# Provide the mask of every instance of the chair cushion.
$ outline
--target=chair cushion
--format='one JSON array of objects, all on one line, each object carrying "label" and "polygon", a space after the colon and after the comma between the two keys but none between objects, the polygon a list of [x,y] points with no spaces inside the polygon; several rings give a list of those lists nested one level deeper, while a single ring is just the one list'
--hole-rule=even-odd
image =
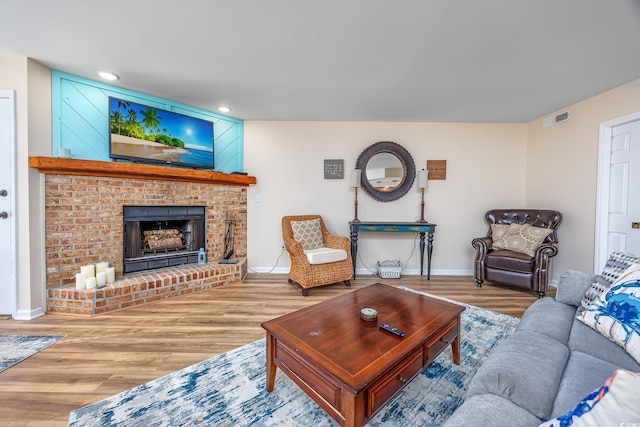
[{"label": "chair cushion", "polygon": [[347,259],[347,254],[345,250],[328,248],[324,247],[317,248],[308,250],[303,250],[308,259],[310,264],[322,264],[334,262],[342,261]]},{"label": "chair cushion", "polygon": [[320,219],[312,219],[314,220],[296,221],[291,221],[291,227],[293,234],[294,240],[298,242],[302,245],[303,250],[308,250],[323,247],[323,237],[320,223]]},{"label": "chair cushion", "polygon": [[523,224],[511,223],[505,228],[505,224],[491,224],[493,245],[493,249],[505,249],[525,254],[533,257],[536,251],[545,240],[553,231],[552,229],[531,226],[530,224]]},{"label": "chair cushion", "polygon": [[488,253],[485,260],[485,264],[487,268],[491,268],[507,270],[531,274],[533,267],[533,258],[527,255],[517,252],[506,250],[495,250]]}]

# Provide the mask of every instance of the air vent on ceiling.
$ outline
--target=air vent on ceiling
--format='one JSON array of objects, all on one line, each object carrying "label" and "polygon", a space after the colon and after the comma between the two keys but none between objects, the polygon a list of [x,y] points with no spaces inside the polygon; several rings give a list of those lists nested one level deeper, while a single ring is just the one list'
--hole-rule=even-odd
[{"label": "air vent on ceiling", "polygon": [[546,128],[552,126],[569,119],[569,113],[570,112],[566,111],[562,113],[552,117],[549,117],[543,120],[543,128]]}]

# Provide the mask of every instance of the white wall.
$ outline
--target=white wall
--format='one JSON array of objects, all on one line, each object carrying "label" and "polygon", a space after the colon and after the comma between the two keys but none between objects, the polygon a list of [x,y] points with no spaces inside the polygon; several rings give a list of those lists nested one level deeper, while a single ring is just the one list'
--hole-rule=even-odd
[{"label": "white wall", "polygon": [[640,80],[607,92],[560,110],[545,117],[569,110],[570,114],[569,120],[548,128],[542,128],[542,118],[528,124],[527,135],[527,165],[526,190],[528,207],[538,206],[553,207],[564,213],[564,220],[559,229],[559,254],[554,260],[553,264],[555,277],[565,270],[570,269],[590,272],[594,272],[594,256],[597,170],[599,135],[599,125],[604,122],[631,114],[640,112]]},{"label": "white wall", "polygon": [[[248,194],[248,251],[249,267],[254,271],[267,271],[273,268],[281,252],[281,217],[285,215],[311,213],[322,214],[331,233],[349,236],[348,222],[354,217],[354,192],[349,186],[349,174],[362,150],[375,142],[389,140],[404,146],[412,155],[418,169],[426,168],[426,160],[447,160],[447,180],[431,181],[425,196],[427,221],[437,224],[434,242],[432,274],[472,274],[474,251],[470,243],[473,238],[486,234],[487,229],[483,216],[486,210],[498,207],[523,207],[525,203],[526,124],[404,123],[326,122],[274,122],[246,121],[245,126],[245,171],[257,177],[257,185],[250,187]],[[362,233],[359,240],[358,269],[374,268],[377,260],[400,259],[407,273],[415,274],[419,269],[419,249],[413,234]],[[359,194],[359,220],[414,221],[420,212],[420,194],[415,183],[409,193],[397,201],[384,203],[376,201],[361,190]],[[324,180],[323,175],[323,159],[345,159],[345,180]],[[290,261],[286,252],[280,258],[274,271],[288,271]],[[414,246],[415,251],[405,266]]]},{"label": "white wall", "polygon": [[17,222],[16,226],[17,252],[16,266],[17,284],[17,319],[28,319],[42,314],[45,300],[43,274],[45,266],[44,260],[43,213],[42,181],[39,172],[28,167],[28,157],[35,155],[51,155],[51,70],[30,59],[22,57],[0,57],[0,88],[16,91],[16,134],[17,138],[16,157],[16,179],[17,187],[16,214]]}]

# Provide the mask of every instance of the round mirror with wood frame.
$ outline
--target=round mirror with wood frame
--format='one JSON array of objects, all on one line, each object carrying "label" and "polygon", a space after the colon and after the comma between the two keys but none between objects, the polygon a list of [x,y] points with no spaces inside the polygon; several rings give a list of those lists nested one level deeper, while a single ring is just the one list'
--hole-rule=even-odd
[{"label": "round mirror with wood frame", "polygon": [[413,184],[415,176],[415,165],[412,157],[408,151],[399,144],[389,141],[382,141],[371,145],[364,150],[357,159],[356,168],[362,170],[361,184],[363,189],[376,200],[386,202],[396,200],[406,194]]}]

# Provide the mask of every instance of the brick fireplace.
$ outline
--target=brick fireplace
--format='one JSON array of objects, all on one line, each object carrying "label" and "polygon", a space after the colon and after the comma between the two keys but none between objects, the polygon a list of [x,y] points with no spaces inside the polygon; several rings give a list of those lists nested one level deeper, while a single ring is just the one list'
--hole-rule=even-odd
[{"label": "brick fireplace", "polygon": [[[246,187],[256,182],[255,177],[148,165],[37,157],[31,157],[30,165],[45,174],[45,225],[47,312],[92,315],[103,313],[243,280],[246,273]],[[124,274],[124,229],[123,206],[151,206],[200,207],[204,208],[207,263],[182,265]],[[93,264],[101,261],[109,262],[116,270],[116,282],[101,289],[75,290],[75,275],[82,265]],[[225,219],[229,212],[235,212],[236,221],[235,256],[240,262],[234,265],[218,265],[224,249]]]}]

